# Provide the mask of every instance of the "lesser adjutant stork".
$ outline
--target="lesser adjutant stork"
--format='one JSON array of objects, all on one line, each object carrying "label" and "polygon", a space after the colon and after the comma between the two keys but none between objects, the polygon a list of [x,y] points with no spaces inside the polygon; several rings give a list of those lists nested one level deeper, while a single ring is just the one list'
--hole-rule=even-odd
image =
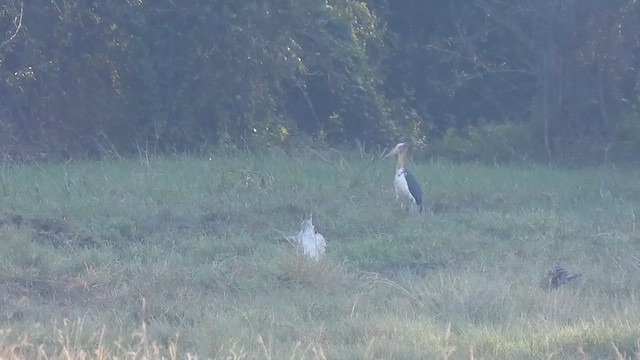
[{"label": "lesser adjutant stork", "polygon": [[397,164],[394,181],[394,186],[396,197],[400,202],[402,207],[406,208],[410,211],[415,212],[422,212],[423,208],[421,187],[416,178],[410,171],[405,168],[405,159],[407,151],[407,143],[399,143],[383,158],[387,158],[397,154]]}]

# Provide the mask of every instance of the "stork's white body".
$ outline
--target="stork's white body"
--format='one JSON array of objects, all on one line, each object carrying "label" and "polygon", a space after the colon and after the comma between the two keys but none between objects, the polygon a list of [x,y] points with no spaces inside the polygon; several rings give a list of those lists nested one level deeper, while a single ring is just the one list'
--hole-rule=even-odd
[{"label": "stork's white body", "polygon": [[412,212],[416,212],[416,213],[420,211],[420,207],[413,195],[411,193],[408,185],[406,176],[406,172],[404,168],[396,169],[395,177],[393,183],[396,196],[396,199],[398,199],[402,208],[408,209]]}]

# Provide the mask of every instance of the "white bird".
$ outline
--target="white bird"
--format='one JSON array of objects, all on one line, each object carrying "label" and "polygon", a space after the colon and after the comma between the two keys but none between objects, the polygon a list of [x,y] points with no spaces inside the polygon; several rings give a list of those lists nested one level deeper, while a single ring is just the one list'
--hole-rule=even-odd
[{"label": "white bird", "polygon": [[315,261],[319,261],[321,257],[325,254],[326,248],[326,242],[324,236],[315,232],[315,228],[312,222],[312,216],[310,215],[308,220],[303,220],[301,229],[295,237],[296,242],[303,252],[305,256]]},{"label": "white bird", "polygon": [[397,163],[394,181],[394,186],[396,197],[400,202],[402,207],[407,209],[412,212],[422,212],[423,208],[422,197],[422,190],[415,176],[408,170],[404,166],[407,149],[408,147],[406,143],[399,143],[383,158],[387,158],[397,154]]}]

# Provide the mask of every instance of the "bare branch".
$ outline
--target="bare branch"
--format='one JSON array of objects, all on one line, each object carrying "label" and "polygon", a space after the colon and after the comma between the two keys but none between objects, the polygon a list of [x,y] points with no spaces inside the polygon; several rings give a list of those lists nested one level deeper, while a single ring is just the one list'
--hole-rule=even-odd
[{"label": "bare branch", "polygon": [[24,11],[24,1],[22,0],[20,3],[20,11],[15,20],[17,22],[15,31],[14,32],[8,39],[1,43],[0,44],[0,48],[4,47],[6,45],[13,40],[17,36],[20,31],[22,27],[22,23]]}]

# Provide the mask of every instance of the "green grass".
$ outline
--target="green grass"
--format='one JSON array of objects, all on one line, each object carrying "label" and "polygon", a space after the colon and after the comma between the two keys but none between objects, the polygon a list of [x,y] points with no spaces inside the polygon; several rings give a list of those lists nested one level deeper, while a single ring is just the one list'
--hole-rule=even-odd
[{"label": "green grass", "polygon": [[[362,155],[310,151],[291,158],[280,156],[232,156],[211,159],[180,157],[38,165],[3,165],[0,180],[0,358],[156,358],[377,359],[449,358],[454,359],[564,359],[640,357],[640,235],[635,215],[640,207],[640,170],[607,168],[561,169],[539,166],[496,167],[435,162],[412,166],[423,185],[428,213],[417,217],[398,209],[391,187],[393,161],[378,162]],[[318,264],[308,263],[285,239],[298,232],[302,216],[311,212],[317,229],[327,238],[327,256]],[[553,292],[540,286],[548,269],[557,263],[585,273],[580,279]]]}]

